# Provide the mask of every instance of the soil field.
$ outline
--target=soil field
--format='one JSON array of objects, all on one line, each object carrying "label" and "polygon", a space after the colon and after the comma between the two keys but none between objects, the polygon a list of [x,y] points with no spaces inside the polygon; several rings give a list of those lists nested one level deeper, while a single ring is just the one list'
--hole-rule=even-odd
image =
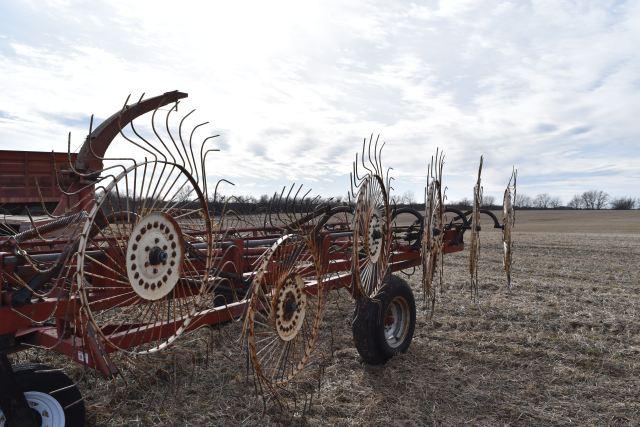
[{"label": "soil field", "polygon": [[77,378],[86,397],[88,422],[99,425],[191,425],[295,423],[317,425],[445,424],[499,425],[640,424],[640,215],[640,211],[618,212],[519,211],[515,231],[513,290],[506,290],[499,231],[485,227],[481,235],[480,298],[476,304],[469,295],[468,252],[445,255],[444,284],[432,319],[423,309],[420,271],[409,277],[419,306],[416,332],[410,350],[381,366],[364,365],[352,343],[351,326],[352,301],[344,290],[330,294],[319,351],[324,374],[309,408],[284,415],[273,405],[262,406],[254,397],[253,384],[247,377],[239,340],[241,326],[238,322],[219,329],[202,330],[183,339],[154,366],[131,368],[125,380],[106,381],[61,358],[43,353],[21,354],[19,358],[35,358],[56,365]]}]

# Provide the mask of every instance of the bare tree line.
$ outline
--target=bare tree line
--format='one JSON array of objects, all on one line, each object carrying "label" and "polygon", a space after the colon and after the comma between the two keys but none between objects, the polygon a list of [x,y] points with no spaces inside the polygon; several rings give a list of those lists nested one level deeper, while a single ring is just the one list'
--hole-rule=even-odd
[{"label": "bare tree line", "polygon": [[[548,193],[542,193],[532,197],[525,194],[517,193],[515,201],[515,207],[521,209],[574,209],[597,210],[603,209],[628,210],[640,208],[640,199],[636,199],[632,197],[622,197],[612,198],[607,192],[600,190],[589,190],[582,193],[574,195],[567,204],[563,204],[561,199]],[[486,208],[500,208],[496,205],[494,196],[483,196],[482,206]],[[464,208],[471,206],[471,202],[467,197],[457,202],[451,203],[452,205]]]}]

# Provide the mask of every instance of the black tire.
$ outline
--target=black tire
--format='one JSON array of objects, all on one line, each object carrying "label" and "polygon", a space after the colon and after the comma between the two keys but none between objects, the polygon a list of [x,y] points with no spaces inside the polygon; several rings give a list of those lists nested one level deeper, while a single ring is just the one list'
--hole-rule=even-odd
[{"label": "black tire", "polygon": [[[411,289],[407,282],[398,276],[389,275],[382,289],[373,299],[361,298],[356,301],[352,327],[354,342],[359,353],[366,363],[375,365],[384,363],[397,354],[406,352],[410,346],[415,328],[416,318],[415,300]],[[393,324],[385,326],[385,318],[389,323],[389,315],[393,318]],[[397,317],[399,311],[402,321]]]},{"label": "black tire", "polygon": [[64,410],[65,420],[65,425],[69,427],[85,426],[85,406],[80,391],[72,380],[65,374],[61,371],[42,364],[16,364],[13,368],[16,381],[21,388],[23,392],[34,391],[45,393],[50,395],[55,398]]}]

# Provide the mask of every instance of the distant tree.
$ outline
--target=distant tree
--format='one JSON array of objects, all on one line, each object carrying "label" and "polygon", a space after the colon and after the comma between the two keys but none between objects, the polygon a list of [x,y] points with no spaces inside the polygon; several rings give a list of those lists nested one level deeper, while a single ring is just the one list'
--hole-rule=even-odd
[{"label": "distant tree", "polygon": [[610,204],[612,209],[619,210],[630,210],[635,208],[636,204],[636,200],[630,197],[619,197],[621,198],[613,199]]},{"label": "distant tree", "polygon": [[534,199],[533,200],[533,206],[540,209],[547,209],[551,207],[551,203],[552,197],[547,193],[542,193],[537,195],[536,195]]},{"label": "distant tree", "polygon": [[577,194],[573,196],[573,197],[567,205],[569,208],[576,209],[582,209],[583,207],[583,203],[581,195]]},{"label": "distant tree", "polygon": [[179,189],[175,195],[175,200],[179,203],[184,203],[195,197],[195,193],[193,189],[190,185],[186,185]]},{"label": "distant tree", "polygon": [[603,209],[606,205],[609,198],[609,195],[605,192],[601,190],[589,190],[582,193],[581,197],[584,209]]},{"label": "distant tree", "polygon": [[483,195],[481,205],[483,206],[481,207],[489,208],[495,205],[495,197],[493,196],[487,195]]},{"label": "distant tree", "polygon": [[403,193],[403,194],[400,199],[402,204],[410,205],[415,203],[415,196],[413,192],[409,190],[408,190]]},{"label": "distant tree", "polygon": [[556,209],[562,206],[562,202],[560,198],[558,197],[552,196],[549,201],[549,206],[554,209]]},{"label": "distant tree", "polygon": [[460,209],[470,209],[472,205],[472,203],[468,198],[464,198],[459,201],[449,203],[450,206],[456,207]]},{"label": "distant tree", "polygon": [[516,193],[516,197],[515,202],[515,207],[522,208],[529,208],[533,206],[533,202],[532,198],[525,194]]}]

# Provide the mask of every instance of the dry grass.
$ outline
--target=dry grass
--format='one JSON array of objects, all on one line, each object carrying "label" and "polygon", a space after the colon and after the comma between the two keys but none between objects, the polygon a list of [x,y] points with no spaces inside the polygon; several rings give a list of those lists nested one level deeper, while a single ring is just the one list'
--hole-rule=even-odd
[{"label": "dry grass", "polygon": [[[445,256],[445,292],[438,302],[433,321],[420,309],[416,331],[410,351],[379,367],[363,366],[351,340],[350,316],[352,305],[346,292],[332,294],[321,351],[334,356],[325,358],[323,382],[310,410],[292,419],[302,424],[484,424],[640,424],[640,321],[637,302],[640,291],[640,236],[636,234],[607,234],[605,220],[593,227],[562,234],[568,224],[548,219],[548,233],[542,229],[543,215],[533,212],[528,226],[525,215],[518,215],[514,238],[513,292],[506,290],[499,232],[482,232],[479,270],[480,302],[476,307],[470,300],[467,252]],[[287,423],[291,421],[270,405],[266,411],[254,400],[252,383],[247,381],[244,359],[238,348],[239,324],[233,324],[216,331],[202,331],[185,339],[155,367],[134,370],[141,378],[127,385],[88,376],[80,384],[87,398],[89,422],[100,425],[178,425]],[[51,362],[78,376],[83,370],[56,356]],[[638,231],[640,213],[635,212],[626,226],[626,231]],[[422,308],[419,271],[410,279]]]}]

